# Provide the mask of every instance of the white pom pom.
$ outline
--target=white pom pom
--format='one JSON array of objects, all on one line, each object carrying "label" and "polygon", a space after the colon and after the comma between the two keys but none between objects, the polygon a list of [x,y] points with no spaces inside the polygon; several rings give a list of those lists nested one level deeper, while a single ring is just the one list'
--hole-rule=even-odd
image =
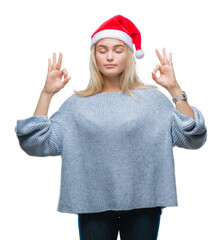
[{"label": "white pom pom", "polygon": [[144,52],[141,50],[137,50],[135,54],[136,56],[136,58],[140,59],[144,57]]}]

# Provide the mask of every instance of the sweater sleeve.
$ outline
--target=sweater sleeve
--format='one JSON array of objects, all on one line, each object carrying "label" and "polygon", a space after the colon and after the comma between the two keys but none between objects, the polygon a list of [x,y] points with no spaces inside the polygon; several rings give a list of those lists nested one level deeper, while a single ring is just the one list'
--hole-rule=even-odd
[{"label": "sweater sleeve", "polygon": [[203,116],[199,109],[193,106],[191,106],[192,109],[194,113],[195,119],[192,118],[179,112],[176,108],[174,108],[172,118],[172,134],[173,146],[176,146],[181,148],[192,149],[197,149],[203,146],[206,141],[207,137],[207,129],[205,125],[205,121]]},{"label": "sweater sleeve", "polygon": [[151,95],[155,103],[155,108],[154,110],[159,116],[164,125],[169,125],[171,130],[172,142],[173,147],[176,146],[181,148],[192,149],[197,149],[203,146],[206,141],[207,137],[207,129],[205,125],[205,121],[203,115],[199,109],[193,106],[190,106],[194,113],[195,119],[183,114],[178,110],[176,108],[166,95],[157,89],[153,89],[153,90]]},{"label": "sweater sleeve", "polygon": [[47,115],[35,115],[25,119],[17,120],[17,125],[15,126],[15,130],[20,146],[28,155],[33,156],[43,157],[48,156],[56,156],[61,155],[62,144],[62,140],[63,136],[61,127],[69,111],[70,111],[71,97],[69,97],[60,107],[58,111],[53,114],[49,119]]}]

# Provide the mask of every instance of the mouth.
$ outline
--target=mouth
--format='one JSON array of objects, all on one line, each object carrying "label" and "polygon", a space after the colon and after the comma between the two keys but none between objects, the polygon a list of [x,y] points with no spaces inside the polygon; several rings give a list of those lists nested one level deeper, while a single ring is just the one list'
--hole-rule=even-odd
[{"label": "mouth", "polygon": [[108,64],[104,66],[108,67],[106,68],[111,68],[117,66],[113,64]]}]

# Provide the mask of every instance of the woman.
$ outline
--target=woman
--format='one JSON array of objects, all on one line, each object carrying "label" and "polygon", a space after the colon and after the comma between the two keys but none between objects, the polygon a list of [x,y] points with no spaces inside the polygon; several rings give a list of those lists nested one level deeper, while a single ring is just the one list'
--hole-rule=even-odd
[{"label": "woman", "polygon": [[[56,54],[53,55],[53,63],[49,58],[48,65],[48,75],[33,117],[18,121],[15,130],[21,147],[29,156],[53,156],[62,155],[62,166],[60,196],[57,211],[78,214],[79,232],[80,239],[87,240],[116,240],[119,231],[122,240],[157,239],[162,208],[172,206],[178,206],[177,201],[173,151],[174,146],[189,149],[197,149],[204,145],[207,137],[207,131],[202,113],[196,108],[188,104],[186,94],[182,90],[175,77],[171,53],[167,59],[165,48],[162,55],[156,50],[161,65],[157,65],[152,73],[152,77],[155,82],[169,91],[176,106],[159,90],[155,86],[142,84],[135,71],[135,60],[133,54],[133,44],[135,44],[137,58],[142,58],[144,54],[141,48],[141,36],[139,31],[131,21],[121,15],[117,15],[102,24],[94,33],[91,38],[91,46],[90,69],[91,77],[87,88],[83,91],[75,91],[49,119],[47,115],[50,102],[53,96],[65,86],[70,79],[65,68],[61,70],[62,60],[61,52],[56,64]],[[160,76],[155,76],[159,70]]]}]

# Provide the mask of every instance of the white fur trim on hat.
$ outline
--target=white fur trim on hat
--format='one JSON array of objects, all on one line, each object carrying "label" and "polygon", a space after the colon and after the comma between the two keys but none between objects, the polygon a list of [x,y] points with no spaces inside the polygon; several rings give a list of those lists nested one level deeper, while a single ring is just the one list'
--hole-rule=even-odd
[{"label": "white fur trim on hat", "polygon": [[107,38],[114,38],[118,39],[122,41],[131,49],[132,53],[134,53],[132,38],[126,33],[122,31],[118,30],[109,29],[107,30],[103,30],[99,32],[96,33],[91,40],[90,50],[92,50],[93,45],[97,43],[100,39]]}]

